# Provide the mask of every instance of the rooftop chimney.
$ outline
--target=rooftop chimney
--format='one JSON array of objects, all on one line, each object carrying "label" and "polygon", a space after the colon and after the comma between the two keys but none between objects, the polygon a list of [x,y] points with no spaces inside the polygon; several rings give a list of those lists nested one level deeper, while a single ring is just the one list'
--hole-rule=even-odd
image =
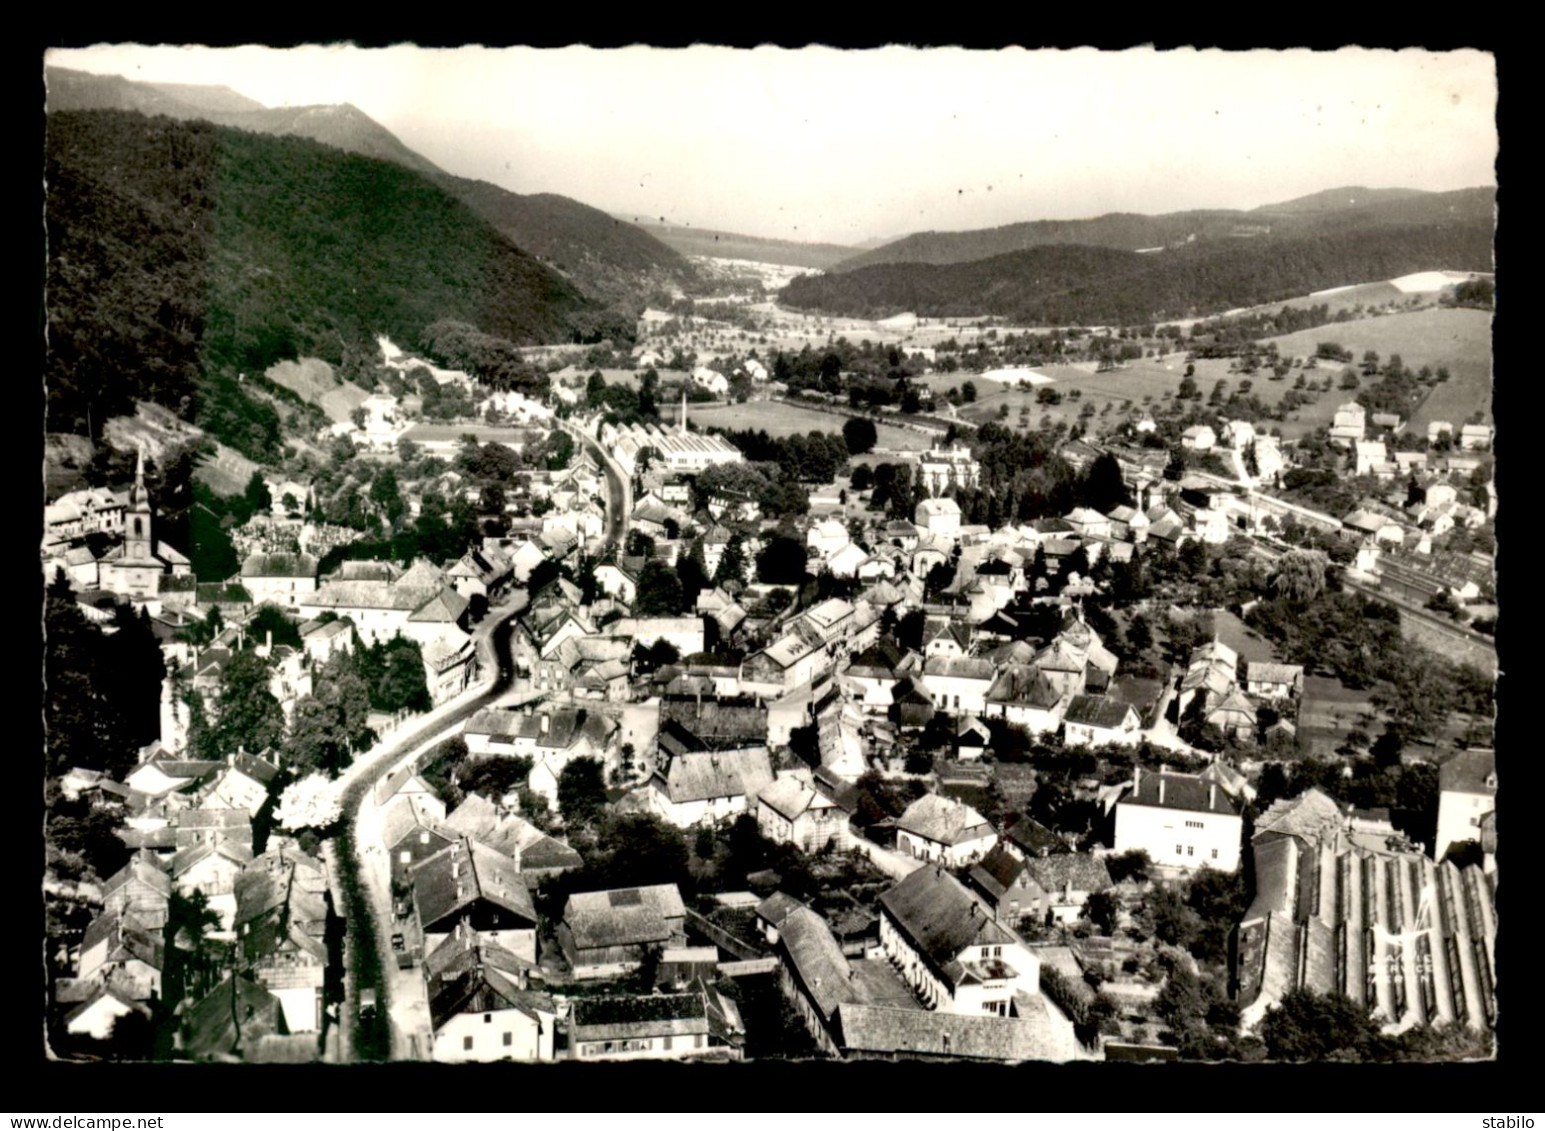
[{"label": "rooftop chimney", "polygon": [[1210,784],[1209,790],[1208,806],[1210,810],[1214,808],[1216,803],[1216,796],[1217,788],[1216,784]]},{"label": "rooftop chimney", "polygon": [[550,731],[550,715],[544,711],[540,718],[540,733],[545,735]]},{"label": "rooftop chimney", "polygon": [[1159,787],[1158,800],[1160,805],[1164,804],[1165,798],[1166,777],[1161,774],[1159,781]]}]

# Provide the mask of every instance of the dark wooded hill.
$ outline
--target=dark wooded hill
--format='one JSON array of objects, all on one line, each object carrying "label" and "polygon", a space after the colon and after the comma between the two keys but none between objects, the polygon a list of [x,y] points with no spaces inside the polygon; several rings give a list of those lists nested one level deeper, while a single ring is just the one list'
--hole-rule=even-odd
[{"label": "dark wooded hill", "polygon": [[631,305],[641,312],[644,297],[656,289],[691,282],[693,270],[681,255],[641,229],[573,199],[554,194],[524,195],[446,172],[403,143],[396,135],[351,104],[268,108],[225,87],[140,83],[117,76],[102,76],[50,66],[46,71],[49,110],[122,109],[199,120],[270,135],[304,137],[349,152],[394,163],[432,178],[444,190],[467,204],[519,247],[574,281],[584,292],[605,302]]},{"label": "dark wooded hill", "polygon": [[960,264],[884,264],[796,279],[781,293],[780,301],[792,308],[874,319],[908,311],[927,316],[995,315],[1027,325],[1138,324],[1196,316],[1276,301],[1332,287],[1389,278],[1430,269],[1491,270],[1492,226],[1488,220],[1396,225],[1294,236],[1264,235],[1257,238],[1199,242],[1148,255],[1102,247],[1050,245]]},{"label": "dark wooded hill", "polygon": [[832,270],[847,271],[884,263],[962,263],[1043,246],[1074,244],[1134,251],[1175,247],[1189,242],[1236,241],[1330,231],[1363,231],[1396,225],[1492,221],[1495,191],[1486,187],[1434,194],[1417,190],[1347,187],[1250,210],[1196,210],[1157,215],[1115,213],[1088,219],[1034,221],[972,231],[917,233],[837,263]]},{"label": "dark wooded hill", "polygon": [[452,318],[516,344],[589,339],[607,330],[603,311],[573,284],[520,249],[473,210],[429,180],[397,164],[350,154],[316,142],[117,110],[51,113],[46,148],[48,261],[46,374],[50,432],[85,432],[88,406],[96,426],[144,398],[197,421],[200,398],[279,360],[310,354],[338,364],[346,350],[374,350],[378,333],[417,349],[425,327]]}]

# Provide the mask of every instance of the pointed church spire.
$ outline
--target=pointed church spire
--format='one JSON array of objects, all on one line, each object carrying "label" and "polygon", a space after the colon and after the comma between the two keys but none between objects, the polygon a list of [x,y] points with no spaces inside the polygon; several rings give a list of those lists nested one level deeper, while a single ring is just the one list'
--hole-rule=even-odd
[{"label": "pointed church spire", "polygon": [[131,507],[137,511],[148,511],[148,495],[144,480],[145,458],[143,441],[137,445],[137,457],[134,483],[131,495]]}]

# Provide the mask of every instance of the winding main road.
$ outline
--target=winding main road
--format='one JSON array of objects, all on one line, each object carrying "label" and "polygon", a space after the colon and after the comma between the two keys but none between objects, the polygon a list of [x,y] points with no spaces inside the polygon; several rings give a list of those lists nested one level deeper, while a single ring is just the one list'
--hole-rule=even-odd
[{"label": "winding main road", "polygon": [[[526,605],[524,590],[517,590],[514,596],[492,606],[484,623],[473,632],[478,663],[485,677],[458,696],[384,739],[340,775],[344,824],[338,837],[324,845],[335,879],[334,892],[346,924],[344,1025],[340,1055],[343,1060],[428,1059],[431,1051],[419,1038],[429,1034],[429,1021],[421,994],[421,975],[417,968],[399,973],[390,947],[391,921],[390,895],[380,879],[387,869],[376,820],[360,822],[379,780],[459,731],[465,719],[504,696],[513,684],[514,666],[509,647],[514,618]],[[631,482],[610,454],[592,437],[565,421],[563,427],[597,456],[607,481],[605,546],[617,546],[625,536],[631,507]],[[361,1017],[360,1001],[363,990],[374,990],[377,1005],[373,1016]]]},{"label": "winding main road", "polygon": [[[496,606],[473,635],[480,665],[491,674],[450,701],[381,741],[340,776],[345,824],[336,840],[327,842],[346,928],[343,1058],[361,1061],[405,1057],[407,1053],[389,1021],[392,981],[388,975],[395,967],[389,944],[390,922],[376,905],[362,854],[379,846],[358,843],[361,811],[377,783],[400,763],[457,732],[466,719],[501,696],[512,684],[514,669],[508,645],[514,619],[524,602]],[[378,1005],[373,1017],[360,1017],[360,994],[367,989],[375,991]]]},{"label": "winding main road", "polygon": [[603,540],[606,546],[621,546],[627,530],[629,516],[632,511],[632,482],[617,462],[598,440],[570,421],[560,421],[560,426],[592,453],[600,464],[607,483],[606,509],[607,513],[606,533]]}]

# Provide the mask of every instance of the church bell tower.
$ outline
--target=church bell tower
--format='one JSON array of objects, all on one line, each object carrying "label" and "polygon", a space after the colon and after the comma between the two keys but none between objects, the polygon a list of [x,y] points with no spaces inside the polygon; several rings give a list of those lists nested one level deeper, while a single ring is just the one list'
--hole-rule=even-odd
[{"label": "church bell tower", "polygon": [[131,489],[125,522],[125,559],[131,561],[150,561],[153,557],[153,542],[151,530],[152,515],[144,479],[144,449],[141,445],[138,452],[134,485]]}]

